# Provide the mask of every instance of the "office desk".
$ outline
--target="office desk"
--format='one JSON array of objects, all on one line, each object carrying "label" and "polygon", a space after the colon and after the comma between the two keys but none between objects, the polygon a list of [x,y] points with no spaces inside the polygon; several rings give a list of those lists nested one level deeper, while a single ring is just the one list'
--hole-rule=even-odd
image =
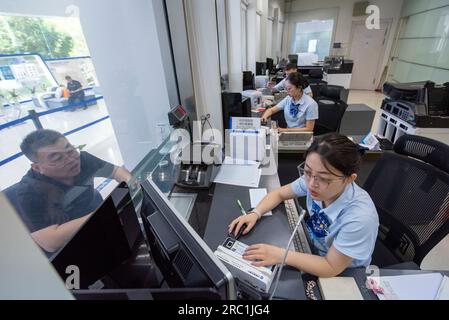
[{"label": "office desk", "polygon": [[[216,184],[204,237],[204,240],[213,251],[223,242],[227,235],[228,226],[232,220],[239,216],[240,212],[235,200],[239,198],[245,208],[250,208],[249,188],[245,187],[235,186],[220,184]],[[284,203],[272,210],[273,216],[262,217],[248,235],[242,236],[239,240],[246,244],[265,243],[281,247],[286,246],[292,231],[291,230],[285,212]],[[288,299],[305,299],[304,287],[300,272],[293,268],[285,266],[281,275],[279,285],[275,295],[277,297]],[[266,187],[268,192],[280,186],[277,174],[269,176],[262,176],[259,187]]]},{"label": "office desk", "polygon": [[[348,277],[352,277],[354,278],[362,296],[364,300],[379,300],[375,293],[371,290],[366,287],[365,284],[367,276],[371,276],[371,274],[367,274],[365,268],[354,268],[345,270],[340,276]],[[418,270],[407,270],[385,269],[379,269],[379,276],[390,276],[409,275],[429,273],[436,272],[442,273],[444,275],[449,276],[449,271],[440,271]],[[322,299],[322,297],[317,284],[314,288],[314,293],[317,299]],[[311,280],[316,281],[317,277],[306,276],[304,280]]]}]

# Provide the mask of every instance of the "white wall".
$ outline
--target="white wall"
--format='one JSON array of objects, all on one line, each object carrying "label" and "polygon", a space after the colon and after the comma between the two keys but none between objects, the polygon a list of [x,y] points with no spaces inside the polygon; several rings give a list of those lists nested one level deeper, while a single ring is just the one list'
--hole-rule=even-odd
[{"label": "white wall", "polygon": [[168,123],[167,114],[169,107],[169,101],[165,81],[152,4],[152,0],[133,0],[131,6],[129,1],[123,0],[98,0],[94,1],[84,0],[61,0],[57,1],[47,0],[42,0],[38,2],[30,0],[1,0],[0,5],[0,12],[9,13],[54,16],[66,16],[73,13],[78,13],[86,40],[89,48],[118,142],[127,168],[132,170],[150,149],[156,147],[157,139],[157,123]]},{"label": "white wall", "polygon": [[[292,37],[292,26],[295,16],[301,13],[306,15],[308,10],[310,15],[314,14],[313,10],[336,8],[338,11],[336,27],[334,33],[334,37],[333,42],[341,42],[343,46],[349,50],[350,45],[352,22],[366,18],[352,17],[354,3],[360,0],[317,0],[313,1],[303,0],[296,0],[290,1],[286,0],[285,6],[285,10],[288,20],[288,32],[286,32],[284,37],[283,56],[287,56],[290,52]],[[382,69],[387,64],[389,55],[400,16],[403,0],[369,0],[370,5],[377,5],[380,10],[380,19],[392,19],[392,24],[389,31],[385,55],[382,62]]]}]

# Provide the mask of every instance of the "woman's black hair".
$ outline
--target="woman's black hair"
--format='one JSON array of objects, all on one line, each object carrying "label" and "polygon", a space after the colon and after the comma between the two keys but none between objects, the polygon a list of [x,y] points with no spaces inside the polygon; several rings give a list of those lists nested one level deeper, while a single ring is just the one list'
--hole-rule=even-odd
[{"label": "woman's black hair", "polygon": [[302,75],[302,74],[298,72],[294,72],[287,76],[286,81],[288,81],[293,85],[298,88],[304,89],[305,88],[309,85],[307,81]]},{"label": "woman's black hair", "polygon": [[359,171],[361,162],[361,154],[359,151],[358,145],[353,142],[346,136],[335,133],[330,133],[316,138],[306,152],[304,157],[307,158],[308,155],[312,153],[316,153],[320,156],[324,166],[331,174],[338,175],[328,168],[329,165],[341,172],[344,176],[349,177],[350,175]]}]

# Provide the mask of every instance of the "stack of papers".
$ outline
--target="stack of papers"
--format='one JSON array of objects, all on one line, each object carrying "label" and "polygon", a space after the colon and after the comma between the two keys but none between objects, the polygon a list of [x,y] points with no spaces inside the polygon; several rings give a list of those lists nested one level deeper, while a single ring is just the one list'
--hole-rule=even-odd
[{"label": "stack of papers", "polygon": [[361,294],[356,282],[354,278],[350,277],[338,277],[324,278],[320,277],[318,280],[319,287],[324,300],[363,300],[363,296]]},{"label": "stack of papers", "polygon": [[449,278],[439,273],[423,273],[425,274],[403,275],[396,276],[372,277],[367,278],[380,282],[379,285],[382,289],[384,293],[377,293],[378,298],[381,300],[449,300]]}]

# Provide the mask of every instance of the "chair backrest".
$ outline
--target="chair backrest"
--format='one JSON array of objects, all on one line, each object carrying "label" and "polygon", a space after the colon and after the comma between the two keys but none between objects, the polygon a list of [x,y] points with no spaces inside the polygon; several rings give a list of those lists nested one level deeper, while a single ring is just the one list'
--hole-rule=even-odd
[{"label": "chair backrest", "polygon": [[321,100],[326,99],[334,101],[343,101],[347,104],[347,100],[349,91],[342,86],[334,85],[322,85],[319,90],[319,94],[316,98],[316,100]]},{"label": "chair backrest", "polygon": [[321,102],[323,101],[318,101],[318,105],[319,117],[315,122],[314,135],[320,135],[332,132],[338,132],[340,128],[341,121],[345,112],[347,108],[347,104],[342,101],[327,103]]},{"label": "chair backrest", "polygon": [[284,112],[283,111],[275,113],[271,116],[271,120],[277,122],[277,126],[281,128],[287,128],[287,124],[284,116]]},{"label": "chair backrest", "polygon": [[370,195],[376,206],[379,215],[380,223],[378,239],[394,256],[400,262],[412,261],[419,265],[430,250],[449,233],[449,182],[448,163],[441,160],[449,158],[449,146],[431,139],[409,135],[404,135],[397,140],[394,148],[395,152],[386,152],[380,157],[365,183],[364,188]]}]

